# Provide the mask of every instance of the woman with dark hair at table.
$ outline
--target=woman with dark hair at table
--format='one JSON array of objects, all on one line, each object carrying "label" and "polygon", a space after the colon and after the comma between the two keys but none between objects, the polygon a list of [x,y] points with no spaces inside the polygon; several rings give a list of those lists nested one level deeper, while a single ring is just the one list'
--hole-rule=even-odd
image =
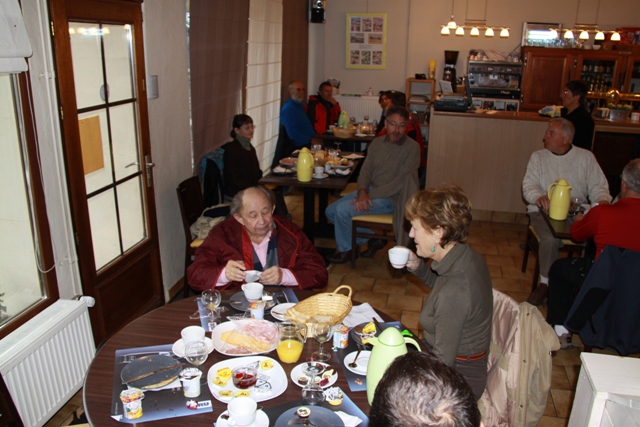
[{"label": "woman with dark hair at table", "polygon": [[[447,184],[437,188],[430,188],[414,194],[406,204],[406,216],[412,226],[409,236],[415,240],[417,254],[411,251],[407,265],[408,270],[422,280],[431,290],[422,309],[419,320],[424,330],[424,338],[435,354],[463,375],[471,387],[477,400],[481,397],[487,381],[487,358],[491,340],[491,329],[493,306],[492,284],[488,268],[483,257],[465,243],[472,218],[470,201],[461,188],[453,184]],[[423,259],[432,259],[431,265],[427,265]]]},{"label": "woman with dark hair at table", "polygon": [[[230,135],[233,139],[222,147],[224,150],[223,160],[224,164],[223,174],[224,192],[228,201],[240,191],[252,187],[257,186],[259,181],[262,176],[262,172],[255,148],[251,143],[254,133],[255,128],[252,118],[245,114],[239,114],[234,116]],[[276,209],[275,214],[286,217],[288,212],[284,198],[281,192],[274,191],[276,202]]]}]

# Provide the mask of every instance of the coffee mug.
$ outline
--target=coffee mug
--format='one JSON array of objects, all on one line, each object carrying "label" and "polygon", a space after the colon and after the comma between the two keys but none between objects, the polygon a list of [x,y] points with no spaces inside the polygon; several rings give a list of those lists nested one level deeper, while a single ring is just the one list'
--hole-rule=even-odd
[{"label": "coffee mug", "polygon": [[407,264],[410,252],[409,249],[402,247],[392,247],[388,252],[389,258],[391,263],[394,268],[399,269],[403,268]]},{"label": "coffee mug", "polygon": [[262,299],[263,289],[263,285],[259,283],[248,283],[241,286],[244,293],[245,298],[249,301],[256,301]]},{"label": "coffee mug", "polygon": [[204,341],[205,335],[205,330],[200,326],[189,326],[182,329],[181,334],[182,340],[184,344],[185,348],[190,342],[195,341]]},{"label": "coffee mug", "polygon": [[257,409],[257,402],[249,397],[237,397],[229,403],[227,407],[229,418],[226,425],[233,426],[249,426],[255,421]]}]

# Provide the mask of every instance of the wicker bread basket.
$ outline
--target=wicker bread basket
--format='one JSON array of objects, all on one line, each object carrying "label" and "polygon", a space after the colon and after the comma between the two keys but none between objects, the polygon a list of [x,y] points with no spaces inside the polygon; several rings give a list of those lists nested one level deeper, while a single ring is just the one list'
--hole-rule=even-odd
[{"label": "wicker bread basket", "polygon": [[[307,335],[311,336],[311,327],[314,317],[324,317],[331,318],[329,322],[333,325],[340,323],[347,315],[350,311],[352,307],[351,294],[352,296],[352,288],[347,285],[341,285],[332,293],[319,293],[303,300],[287,310],[284,316],[298,323],[307,324]],[[348,290],[348,295],[337,294],[343,288]]]},{"label": "wicker bread basket", "polygon": [[355,129],[353,128],[344,129],[335,127],[333,130],[334,136],[338,137],[339,138],[345,138],[345,139],[353,137],[355,133]]}]

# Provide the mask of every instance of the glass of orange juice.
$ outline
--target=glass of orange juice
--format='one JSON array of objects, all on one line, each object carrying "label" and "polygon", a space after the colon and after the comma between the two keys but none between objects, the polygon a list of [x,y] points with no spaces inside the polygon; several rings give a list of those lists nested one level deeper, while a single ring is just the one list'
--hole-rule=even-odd
[{"label": "glass of orange juice", "polygon": [[281,362],[286,363],[294,363],[298,361],[302,353],[307,334],[306,333],[306,326],[291,322],[284,322],[279,325],[280,338],[276,348],[278,356]]}]

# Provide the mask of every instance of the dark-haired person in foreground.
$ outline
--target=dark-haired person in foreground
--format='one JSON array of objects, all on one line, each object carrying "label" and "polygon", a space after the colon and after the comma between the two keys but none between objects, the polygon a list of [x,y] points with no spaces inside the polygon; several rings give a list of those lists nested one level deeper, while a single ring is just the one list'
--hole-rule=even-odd
[{"label": "dark-haired person in foreground", "polygon": [[369,415],[369,427],[478,427],[483,425],[475,397],[471,389],[463,377],[457,371],[441,361],[438,357],[428,352],[410,352],[397,358],[388,368],[377,386]]}]

